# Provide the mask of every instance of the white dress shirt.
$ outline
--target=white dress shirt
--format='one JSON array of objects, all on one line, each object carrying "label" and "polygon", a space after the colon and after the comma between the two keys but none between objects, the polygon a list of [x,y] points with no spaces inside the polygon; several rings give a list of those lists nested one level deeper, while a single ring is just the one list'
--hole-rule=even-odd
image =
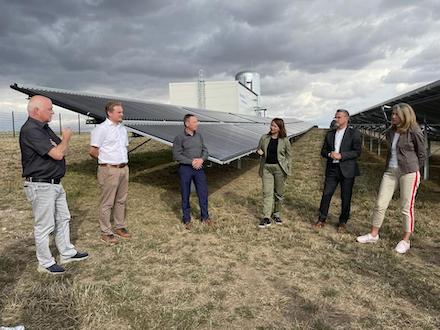
[{"label": "white dress shirt", "polygon": [[394,168],[398,168],[397,152],[396,149],[400,134],[396,132],[394,135],[391,148],[391,157],[389,163],[389,167]]},{"label": "white dress shirt", "polygon": [[[336,130],[335,137],[334,146],[335,144],[335,150],[333,150],[337,153],[340,153],[340,149],[344,134],[345,134],[346,128],[345,126],[345,128]],[[333,163],[339,163],[339,160],[333,160]]]},{"label": "white dress shirt", "polygon": [[91,134],[91,140],[90,145],[99,148],[98,164],[111,164],[115,165],[128,163],[128,134],[126,129],[121,123],[114,123],[107,118],[105,121],[94,128]]}]

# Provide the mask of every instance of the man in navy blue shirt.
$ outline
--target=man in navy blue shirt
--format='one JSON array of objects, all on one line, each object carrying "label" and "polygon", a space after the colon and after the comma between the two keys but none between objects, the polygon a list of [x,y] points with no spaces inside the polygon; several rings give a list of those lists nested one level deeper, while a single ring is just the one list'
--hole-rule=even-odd
[{"label": "man in navy blue shirt", "polygon": [[49,246],[49,234],[54,232],[56,246],[60,254],[60,263],[63,264],[88,258],[88,254],[84,252],[78,252],[70,241],[70,214],[66,199],[66,194],[60,181],[66,173],[65,155],[73,132],[69,129],[63,129],[62,140],[54,133],[48,125],[52,118],[53,112],[51,100],[43,96],[37,95],[31,98],[27,106],[29,117],[20,130],[20,146],[22,158],[23,176],[25,180],[24,188],[28,199],[32,204],[34,219],[34,233],[36,248],[36,253],[39,264],[38,271],[55,275],[65,273],[64,268],[58,265],[52,255]]}]

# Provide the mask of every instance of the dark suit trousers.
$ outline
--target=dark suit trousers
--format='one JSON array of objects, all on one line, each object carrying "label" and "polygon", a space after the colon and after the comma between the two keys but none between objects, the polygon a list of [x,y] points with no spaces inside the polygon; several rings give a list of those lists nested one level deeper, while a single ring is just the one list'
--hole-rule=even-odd
[{"label": "dark suit trousers", "polygon": [[339,164],[335,163],[336,164],[331,164],[327,171],[324,188],[320,205],[319,215],[319,219],[323,222],[327,218],[331,200],[334,193],[336,189],[338,184],[340,184],[341,192],[341,213],[339,219],[339,223],[347,223],[350,213],[352,193],[355,178],[345,178],[342,174]]}]

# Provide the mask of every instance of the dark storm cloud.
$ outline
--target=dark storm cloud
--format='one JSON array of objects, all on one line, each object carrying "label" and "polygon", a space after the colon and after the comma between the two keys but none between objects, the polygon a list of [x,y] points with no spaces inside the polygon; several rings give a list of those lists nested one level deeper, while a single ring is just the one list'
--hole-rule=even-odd
[{"label": "dark storm cloud", "polygon": [[[287,1],[204,1],[200,0],[180,1],[119,1],[115,0],[61,1],[1,1],[0,26],[0,83],[5,86],[14,81],[32,84],[79,90],[107,89],[130,94],[130,90],[167,94],[168,81],[196,80],[199,67],[205,69],[207,80],[211,76],[232,76],[239,70],[253,68],[263,76],[263,93],[273,96],[286,94],[306,88],[316,76],[340,74],[341,81],[349,70],[362,70],[377,61],[392,61],[394,56],[419,48],[420,40],[436,33],[435,29],[440,13],[439,3],[435,1]],[[439,68],[435,58],[439,48],[433,46],[426,50],[421,49],[405,62],[400,81],[398,71],[392,71],[380,81],[393,84],[405,81],[425,81],[433,76],[432,67]],[[351,91],[337,94],[350,96],[359,91],[359,82]],[[315,95],[330,97],[327,93],[312,90]],[[284,83],[278,83],[277,75],[284,79]]]}]

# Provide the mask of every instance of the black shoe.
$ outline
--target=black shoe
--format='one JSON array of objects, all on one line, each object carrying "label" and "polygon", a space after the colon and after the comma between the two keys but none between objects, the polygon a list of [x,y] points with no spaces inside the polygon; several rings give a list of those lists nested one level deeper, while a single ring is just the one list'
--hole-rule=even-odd
[{"label": "black shoe", "polygon": [[275,223],[275,224],[280,225],[282,224],[282,219],[281,221],[280,217],[275,217],[273,218]]},{"label": "black shoe", "polygon": [[266,228],[267,224],[267,222],[268,220],[270,225],[270,220],[267,218],[263,218],[260,222],[258,226],[260,227],[258,228]]},{"label": "black shoe", "polygon": [[270,219],[269,218],[265,218],[266,227],[270,227],[272,223]]},{"label": "black shoe", "polygon": [[52,266],[45,268],[40,265],[37,267],[38,272],[51,274],[52,275],[61,275],[65,273],[65,269],[60,266],[57,264],[53,264]]},{"label": "black shoe", "polygon": [[60,264],[64,264],[72,262],[81,261],[87,259],[89,256],[90,255],[86,252],[77,252],[75,255],[69,258],[65,259],[60,258]]}]

